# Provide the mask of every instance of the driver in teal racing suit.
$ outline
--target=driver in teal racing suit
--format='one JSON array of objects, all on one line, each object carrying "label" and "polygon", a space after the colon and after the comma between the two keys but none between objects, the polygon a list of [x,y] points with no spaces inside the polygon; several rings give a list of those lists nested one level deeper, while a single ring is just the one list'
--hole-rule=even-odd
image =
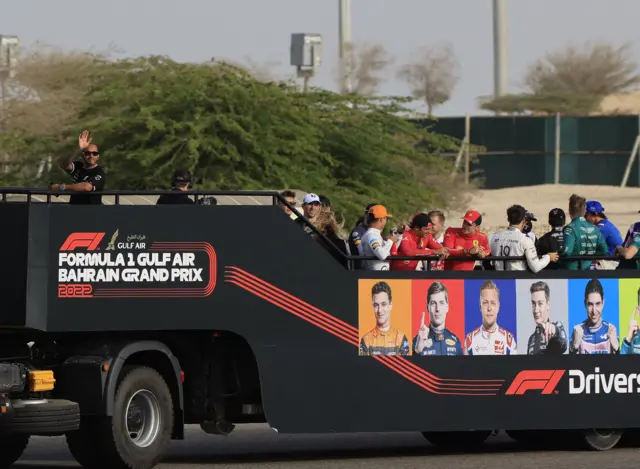
[{"label": "driver in teal racing suit", "polygon": [[564,243],[563,249],[560,251],[561,263],[563,267],[569,270],[589,270],[593,262],[589,260],[577,261],[567,261],[561,259],[572,256],[590,256],[594,255],[607,256],[609,248],[599,228],[588,222],[584,217],[586,206],[586,199],[575,194],[570,197],[569,204],[569,211],[572,221],[563,229]]}]

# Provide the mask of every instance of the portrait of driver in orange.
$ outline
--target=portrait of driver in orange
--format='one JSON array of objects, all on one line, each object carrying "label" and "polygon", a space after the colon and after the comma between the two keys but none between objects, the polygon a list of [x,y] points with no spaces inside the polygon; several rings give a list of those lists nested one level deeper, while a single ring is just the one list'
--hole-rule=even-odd
[{"label": "portrait of driver in orange", "polygon": [[376,322],[376,326],[364,335],[360,341],[359,356],[368,356],[381,355],[385,356],[400,355],[406,356],[410,353],[408,340],[406,335],[397,329],[391,326],[392,298],[392,293],[391,288],[387,282],[381,281],[373,285],[371,295],[373,311]]}]

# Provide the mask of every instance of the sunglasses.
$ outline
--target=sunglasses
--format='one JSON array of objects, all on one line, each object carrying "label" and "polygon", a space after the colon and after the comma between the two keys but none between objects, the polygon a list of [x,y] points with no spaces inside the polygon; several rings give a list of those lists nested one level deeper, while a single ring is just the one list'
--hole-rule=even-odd
[{"label": "sunglasses", "polygon": [[97,151],[85,151],[82,153],[86,156],[99,156],[99,152]]}]

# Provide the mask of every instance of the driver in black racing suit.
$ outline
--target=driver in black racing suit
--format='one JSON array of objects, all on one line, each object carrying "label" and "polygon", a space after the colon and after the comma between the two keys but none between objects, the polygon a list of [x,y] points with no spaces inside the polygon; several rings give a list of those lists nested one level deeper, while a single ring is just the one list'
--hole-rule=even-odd
[{"label": "driver in black racing suit", "polygon": [[549,317],[550,301],[550,290],[548,284],[542,281],[539,281],[532,284],[530,288],[533,318],[536,324],[535,330],[529,338],[527,352],[528,355],[537,355],[541,354],[560,355],[567,351],[568,344],[568,340],[565,328],[561,321],[551,322]]}]

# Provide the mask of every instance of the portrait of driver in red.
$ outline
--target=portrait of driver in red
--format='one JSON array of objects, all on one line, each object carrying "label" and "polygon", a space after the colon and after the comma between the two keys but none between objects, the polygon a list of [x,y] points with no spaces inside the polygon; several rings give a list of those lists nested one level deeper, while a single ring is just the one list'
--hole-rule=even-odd
[{"label": "portrait of driver in red", "polygon": [[409,343],[406,335],[398,329],[391,326],[391,315],[393,303],[392,293],[390,285],[386,281],[381,281],[374,284],[371,290],[371,300],[376,323],[375,327],[366,333],[362,338],[360,342],[359,351],[359,356],[369,356],[380,355],[387,356],[400,355],[405,356],[410,354]]},{"label": "portrait of driver in red", "polygon": [[449,260],[445,260],[445,270],[474,270],[476,260],[481,259],[490,255],[490,250],[487,236],[479,228],[482,222],[482,217],[480,213],[474,210],[468,210],[462,218],[463,223],[461,228],[455,228],[451,227],[446,230],[444,238],[444,246],[448,251],[448,255],[452,257],[468,257],[471,259],[459,261]]},{"label": "portrait of driver in red", "polygon": [[497,320],[500,307],[500,294],[499,289],[493,280],[485,280],[480,288],[480,299],[479,304],[482,317],[482,324],[466,336],[464,346],[464,355],[513,355],[517,354],[517,349],[515,337],[512,333],[499,326]]}]

